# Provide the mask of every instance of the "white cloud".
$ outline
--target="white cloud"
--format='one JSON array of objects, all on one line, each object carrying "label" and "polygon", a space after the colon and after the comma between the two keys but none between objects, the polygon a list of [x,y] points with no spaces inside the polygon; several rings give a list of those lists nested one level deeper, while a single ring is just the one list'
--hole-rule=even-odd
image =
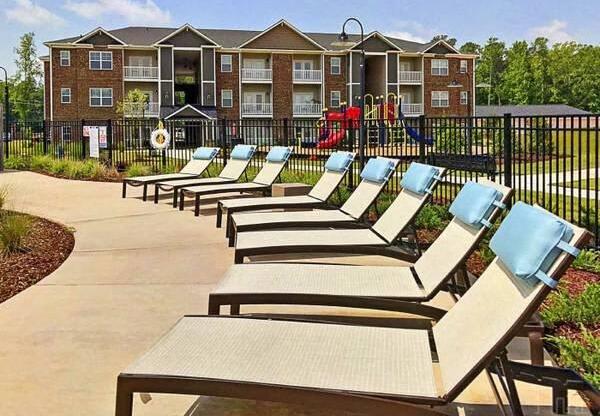
[{"label": "white cloud", "polygon": [[39,5],[34,3],[30,0],[15,0],[14,5],[5,12],[7,19],[18,22],[25,25],[32,26],[62,25],[66,22],[61,17],[47,9]]},{"label": "white cloud", "polygon": [[103,15],[109,15],[121,17],[131,24],[140,25],[163,25],[171,23],[171,15],[169,11],[163,10],[152,0],[99,0],[83,1],[67,0],[64,6],[66,9],[84,18],[96,20]]},{"label": "white cloud", "polygon": [[425,43],[431,40],[431,39],[435,34],[435,32],[418,22],[412,21],[399,21],[394,24],[394,29],[388,30],[383,33],[386,35],[392,37],[416,42]]},{"label": "white cloud", "polygon": [[532,28],[529,32],[530,35],[534,37],[544,37],[548,38],[551,43],[561,43],[575,40],[574,36],[567,31],[568,23],[557,19],[551,21],[548,25],[536,27]]}]

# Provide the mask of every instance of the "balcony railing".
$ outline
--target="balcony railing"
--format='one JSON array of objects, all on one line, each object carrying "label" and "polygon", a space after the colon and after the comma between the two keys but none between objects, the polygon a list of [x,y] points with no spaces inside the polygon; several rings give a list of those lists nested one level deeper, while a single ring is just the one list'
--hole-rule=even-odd
[{"label": "balcony railing", "polygon": [[322,108],[321,104],[312,104],[308,103],[306,104],[293,104],[293,116],[320,116]]},{"label": "balcony railing", "polygon": [[293,82],[321,82],[322,78],[322,74],[321,70],[293,70]]},{"label": "balcony railing", "polygon": [[259,81],[263,82],[272,80],[272,69],[262,69],[246,68],[242,68],[242,81]]},{"label": "balcony railing", "polygon": [[400,83],[414,84],[418,84],[422,82],[422,75],[421,71],[400,71],[400,80],[399,78]]},{"label": "balcony railing", "polygon": [[134,103],[125,101],[123,104],[123,112],[126,117],[159,117],[159,102],[148,102],[143,106],[139,103]]},{"label": "balcony railing", "polygon": [[403,103],[402,106],[402,112],[403,114],[408,116],[415,115],[419,115],[423,114],[423,105],[419,103]]},{"label": "balcony railing", "polygon": [[158,80],[158,67],[150,66],[124,66],[124,80]]},{"label": "balcony railing", "polygon": [[261,115],[267,116],[272,115],[272,107],[271,103],[242,103],[242,114],[244,115],[263,116]]}]

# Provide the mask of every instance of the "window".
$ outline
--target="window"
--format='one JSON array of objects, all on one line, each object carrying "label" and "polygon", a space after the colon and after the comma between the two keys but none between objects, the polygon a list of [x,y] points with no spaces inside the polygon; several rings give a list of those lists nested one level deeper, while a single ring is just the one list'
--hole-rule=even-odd
[{"label": "window", "polygon": [[468,103],[468,91],[461,91],[460,94],[460,104],[463,105],[467,105]]},{"label": "window", "polygon": [[221,106],[224,108],[232,108],[233,106],[233,94],[232,90],[221,90]]},{"label": "window", "polygon": [[332,75],[340,75],[341,73],[341,58],[339,57],[331,57],[330,60],[330,71]]},{"label": "window", "polygon": [[130,56],[129,59],[129,66],[142,67],[151,67],[152,65],[152,57],[150,56]]},{"label": "window", "polygon": [[60,66],[70,66],[70,51],[68,50],[61,50],[60,53]]},{"label": "window", "polygon": [[468,69],[468,61],[466,60],[461,60],[460,63],[460,73],[467,73]]},{"label": "window", "polygon": [[330,102],[330,106],[333,107],[340,107],[341,103],[341,95],[340,91],[331,91]]},{"label": "window", "polygon": [[90,107],[112,107],[113,103],[113,92],[112,88],[90,88]]},{"label": "window", "polygon": [[61,88],[61,103],[64,104],[70,104],[71,102],[71,88]]},{"label": "window", "polygon": [[89,68],[93,70],[112,70],[112,52],[97,52],[91,51],[89,57]]},{"label": "window", "polygon": [[432,75],[445,76],[449,75],[448,74],[448,60],[446,59],[433,59],[432,62],[431,71]]},{"label": "window", "polygon": [[221,55],[221,72],[232,72],[232,55]]},{"label": "window", "polygon": [[449,95],[448,91],[432,91],[432,107],[448,107],[449,105]]},{"label": "window", "polygon": [[65,141],[71,141],[72,137],[72,130],[71,126],[62,126],[62,139]]},{"label": "window", "polygon": [[313,68],[313,62],[310,60],[297,60],[295,61],[294,62],[294,70],[300,71],[303,70],[312,70]]}]

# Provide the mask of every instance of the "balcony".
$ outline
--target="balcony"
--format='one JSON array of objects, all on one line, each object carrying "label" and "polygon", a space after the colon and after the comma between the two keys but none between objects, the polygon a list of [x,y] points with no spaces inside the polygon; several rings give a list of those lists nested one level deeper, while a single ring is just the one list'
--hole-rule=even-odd
[{"label": "balcony", "polygon": [[399,82],[402,84],[421,84],[422,82],[422,72],[420,71],[400,71],[399,76]]},{"label": "balcony", "polygon": [[319,117],[322,113],[322,105],[318,104],[306,103],[307,104],[301,103],[303,104],[293,104],[293,116],[315,116]]},{"label": "balcony", "polygon": [[123,112],[125,117],[159,117],[159,102],[149,102],[145,104],[142,108],[140,103],[134,103],[125,101],[123,104]]},{"label": "balcony", "polygon": [[246,68],[242,68],[241,73],[242,71],[242,82],[258,82],[262,83],[267,82],[271,82],[272,78],[272,69],[264,69]]},{"label": "balcony", "polygon": [[321,70],[293,70],[293,81],[296,83],[321,83],[322,79],[322,74]]},{"label": "balcony", "polygon": [[129,81],[154,81],[158,80],[158,67],[152,66],[124,66],[124,80]]},{"label": "balcony", "polygon": [[402,113],[406,116],[417,116],[423,114],[423,105],[419,103],[405,103],[401,105],[402,109]]},{"label": "balcony", "polygon": [[271,103],[242,103],[242,116],[257,116],[259,117],[264,116],[272,116],[272,107]]}]

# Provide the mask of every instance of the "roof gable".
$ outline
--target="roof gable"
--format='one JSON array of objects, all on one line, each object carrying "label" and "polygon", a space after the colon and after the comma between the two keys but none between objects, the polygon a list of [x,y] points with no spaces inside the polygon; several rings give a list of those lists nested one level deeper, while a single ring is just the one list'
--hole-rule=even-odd
[{"label": "roof gable", "polygon": [[[378,32],[373,32],[366,37],[363,42],[364,47],[365,51],[370,52],[385,52],[389,50],[394,50],[398,51],[401,50],[399,47],[384,36]],[[352,49],[357,49],[361,47],[361,43],[359,41]]]},{"label": "roof gable", "polygon": [[85,42],[86,43],[97,45],[101,45],[118,44],[125,45],[125,42],[124,42],[112,34],[101,27],[99,27],[84,35],[72,43],[76,44]]},{"label": "roof gable", "polygon": [[186,24],[179,28],[155,43],[157,45],[161,44],[164,45],[172,45],[178,47],[195,47],[205,45],[217,46],[216,42],[215,42],[207,36],[190,25]]},{"label": "roof gable", "polygon": [[170,114],[164,117],[164,119],[179,118],[197,118],[199,117],[209,119],[215,118],[190,104],[186,104],[186,105],[176,110]]},{"label": "roof gable", "polygon": [[457,49],[444,40],[441,39],[429,45],[424,48],[423,52],[427,53],[444,54],[456,54],[461,53]]},{"label": "roof gable", "polygon": [[240,45],[239,48],[264,49],[302,50],[324,50],[325,48],[300,31],[284,20],[282,20]]}]

